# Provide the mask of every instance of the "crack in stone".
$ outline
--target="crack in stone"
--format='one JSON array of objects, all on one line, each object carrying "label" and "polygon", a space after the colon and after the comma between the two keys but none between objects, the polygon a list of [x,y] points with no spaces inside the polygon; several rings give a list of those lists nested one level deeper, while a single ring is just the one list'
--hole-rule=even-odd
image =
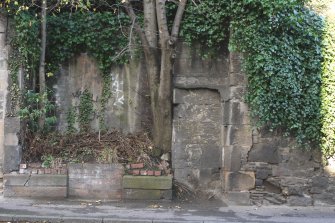
[{"label": "crack in stone", "polygon": [[31,173],[28,178],[24,184],[24,186],[27,186],[27,184],[29,181],[31,177]]}]

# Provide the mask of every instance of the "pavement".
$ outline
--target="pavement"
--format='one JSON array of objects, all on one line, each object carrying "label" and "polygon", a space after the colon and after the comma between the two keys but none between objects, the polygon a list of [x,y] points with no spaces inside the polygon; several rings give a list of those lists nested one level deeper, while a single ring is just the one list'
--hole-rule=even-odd
[{"label": "pavement", "polygon": [[99,201],[58,200],[40,200],[18,199],[12,199],[0,197],[0,222],[55,222],[74,223],[78,222],[119,223],[123,222],[132,223],[172,223],[191,222],[204,223],[221,222],[226,223],[230,222],[239,223],[246,222],[265,223],[335,223],[335,207],[300,207],[278,206],[229,206],[220,201],[195,201],[186,203],[178,202],[112,202],[106,203]]}]

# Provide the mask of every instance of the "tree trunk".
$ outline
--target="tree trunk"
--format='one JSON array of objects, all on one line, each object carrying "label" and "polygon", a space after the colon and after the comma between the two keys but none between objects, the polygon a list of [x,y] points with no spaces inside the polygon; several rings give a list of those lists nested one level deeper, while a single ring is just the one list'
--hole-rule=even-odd
[{"label": "tree trunk", "polygon": [[144,0],[144,28],[142,29],[136,21],[136,16],[129,0],[125,1],[127,12],[135,24],[135,28],[140,37],[144,52],[146,66],[148,75],[150,91],[153,120],[153,127],[152,132],[154,143],[161,153],[171,151],[172,133],[172,73],[174,46],[179,34],[180,25],[187,1],[188,0],[178,0],[178,8],[170,35],[168,25],[166,13],[166,0]]},{"label": "tree trunk", "polygon": [[41,44],[40,55],[39,76],[39,83],[40,103],[40,108],[41,114],[38,121],[40,131],[42,131],[44,127],[45,121],[45,107],[46,93],[45,72],[45,63],[46,43],[46,34],[47,36],[46,29],[46,20],[47,0],[42,0],[41,24]]}]

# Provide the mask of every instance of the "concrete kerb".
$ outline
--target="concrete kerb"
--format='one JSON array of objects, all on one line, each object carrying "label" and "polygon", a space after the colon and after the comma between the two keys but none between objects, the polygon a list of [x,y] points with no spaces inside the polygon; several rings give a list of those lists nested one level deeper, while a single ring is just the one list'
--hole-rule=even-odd
[{"label": "concrete kerb", "polygon": [[106,218],[93,218],[73,217],[51,216],[53,217],[47,216],[35,216],[33,217],[29,215],[21,215],[19,216],[3,215],[4,214],[0,215],[0,222],[18,222],[22,221],[29,222],[37,222],[60,223],[182,223],[186,222],[191,223],[208,223],[211,221],[190,221],[186,220],[180,221],[182,220],[158,220],[160,219],[145,220],[138,219],[136,220],[132,219],[128,219]]}]

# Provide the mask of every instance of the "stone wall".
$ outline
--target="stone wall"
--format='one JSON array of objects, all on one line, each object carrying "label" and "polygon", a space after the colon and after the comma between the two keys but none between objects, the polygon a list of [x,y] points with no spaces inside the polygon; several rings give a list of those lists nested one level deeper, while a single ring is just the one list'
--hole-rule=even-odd
[{"label": "stone wall", "polygon": [[6,103],[7,81],[8,77],[7,64],[7,54],[6,39],[6,35],[7,23],[6,18],[2,15],[0,15],[0,157],[1,157],[0,161],[0,165],[1,173],[3,170],[3,165],[4,159],[3,161],[4,153],[4,126],[5,110]]},{"label": "stone wall", "polygon": [[[111,94],[106,106],[106,110],[103,115],[105,120],[104,124],[107,129],[121,129],[128,132],[134,132],[147,129],[150,118],[148,107],[150,109],[147,90],[145,87],[146,80],[145,69],[139,61],[134,61],[124,66],[114,66],[111,71],[110,75],[112,80],[109,87]],[[83,91],[87,90],[93,95],[94,115],[91,122],[91,128],[96,131],[99,130],[99,120],[98,118],[100,106],[100,100],[102,96],[103,80],[95,61],[85,53],[83,53],[62,66],[60,74],[58,75],[57,82],[54,86],[56,103],[59,110],[57,111],[58,121],[58,130],[65,132],[68,126],[67,119],[67,115],[70,108],[76,108],[78,117],[78,108],[80,101],[80,97]],[[77,121],[75,127],[79,128]]]},{"label": "stone wall", "polygon": [[5,16],[0,14],[0,158],[0,173],[6,172],[5,173],[9,172],[13,170],[18,170],[21,157],[21,148],[19,145],[19,135],[21,127],[19,118],[12,116],[12,110],[17,108],[12,108],[10,95],[8,91],[11,81],[8,69],[8,61],[7,63],[9,53],[8,38],[9,33],[8,28],[8,22]]},{"label": "stone wall", "polygon": [[221,194],[222,189],[223,145],[222,135],[224,129],[222,123],[223,104],[221,95],[229,88],[229,62],[228,53],[224,52],[215,60],[204,60],[198,55],[199,49],[185,46],[179,46],[178,56],[174,68],[174,76],[175,86],[173,99],[174,107],[172,154],[172,162],[175,179],[187,185],[196,190],[200,190],[212,194]]},{"label": "stone wall", "polygon": [[233,52],[221,54],[217,60],[202,60],[197,54],[197,49],[193,48],[181,47],[177,55],[179,56],[174,67],[175,85],[173,102],[174,106],[172,160],[175,179],[187,185],[195,190],[201,191],[209,196],[216,196],[234,204],[286,204],[294,206],[323,205],[335,204],[334,192],[335,188],[335,161],[330,160],[330,165],[326,166],[322,164],[322,154],[316,150],[306,151],[299,149],[293,139],[280,137],[276,132],[270,132],[267,128],[257,129],[252,126],[249,116],[248,106],[243,100],[246,90],[247,80],[241,68],[241,55]]}]

